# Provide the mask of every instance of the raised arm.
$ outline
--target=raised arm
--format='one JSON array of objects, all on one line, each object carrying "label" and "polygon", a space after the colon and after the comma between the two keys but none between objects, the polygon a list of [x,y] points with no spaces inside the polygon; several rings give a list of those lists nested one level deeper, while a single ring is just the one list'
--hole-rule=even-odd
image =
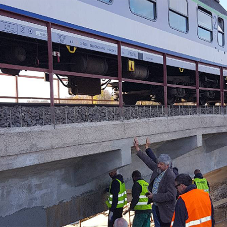
[{"label": "raised arm", "polygon": [[137,155],[148,167],[149,168],[153,171],[156,169],[157,169],[157,163],[154,162],[152,158],[151,158],[140,150],[139,145],[137,138],[135,138],[134,141],[134,145],[136,149]]},{"label": "raised arm", "polygon": [[154,153],[151,149],[150,147],[149,149],[150,143],[150,142],[148,138],[146,140],[146,147],[145,145],[146,149],[145,151],[148,156],[156,163],[158,163],[157,157],[156,157]]}]

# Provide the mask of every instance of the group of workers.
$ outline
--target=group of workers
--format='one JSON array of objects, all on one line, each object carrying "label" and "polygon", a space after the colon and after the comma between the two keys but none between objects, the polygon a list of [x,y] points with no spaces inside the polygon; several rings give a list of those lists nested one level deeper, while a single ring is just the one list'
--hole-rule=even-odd
[{"label": "group of workers", "polygon": [[133,181],[132,194],[132,200],[128,209],[123,212],[123,208],[127,203],[127,195],[123,178],[123,176],[117,173],[117,169],[109,173],[109,174],[112,179],[109,190],[109,196],[106,203],[109,209],[108,222],[108,227],[128,227],[127,221],[122,218],[122,216],[131,210],[135,211],[135,215],[133,221],[133,227],[150,227],[151,212],[153,216],[155,227],[198,227],[213,227],[215,223],[212,202],[209,195],[209,184],[197,168],[194,172],[195,175],[193,180],[188,174],[178,174],[178,168],[172,168],[172,162],[170,156],[167,154],[161,154],[158,159],[149,147],[150,143],[148,139],[146,141],[146,149],[144,153],[140,150],[137,138],[134,138],[134,144],[137,155],[152,171],[150,182],[149,184],[142,178],[141,173],[137,170],[133,171],[132,176]]}]

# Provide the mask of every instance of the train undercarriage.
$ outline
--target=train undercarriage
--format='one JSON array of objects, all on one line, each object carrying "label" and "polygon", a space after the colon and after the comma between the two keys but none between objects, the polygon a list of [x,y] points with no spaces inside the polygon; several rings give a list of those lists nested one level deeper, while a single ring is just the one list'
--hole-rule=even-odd
[{"label": "train undercarriage", "polygon": [[[125,105],[135,105],[137,101],[152,101],[164,104],[164,90],[162,85],[155,85],[140,83],[139,81],[155,82],[163,85],[163,65],[156,63],[135,59],[131,59],[127,57],[122,57],[122,77],[123,83],[122,85],[123,99]],[[105,53],[53,43],[53,66],[54,70],[58,70],[88,74],[107,76],[109,78],[117,78],[118,74],[118,65],[117,56]],[[0,46],[1,50],[0,61],[2,63],[39,68],[48,68],[48,50],[46,41],[39,40],[6,33],[0,32]],[[196,103],[196,90],[183,87],[182,86],[196,87],[196,80],[195,71],[178,67],[167,65],[167,83],[170,85],[179,85],[178,87],[168,86],[167,93],[167,105],[173,105],[174,103],[191,102]],[[61,81],[61,77],[68,77],[68,83],[64,84],[69,90],[69,94],[74,95],[87,95],[92,96],[100,94],[103,87],[110,86],[114,89],[116,98],[118,100],[118,83],[111,79],[102,84],[101,79],[97,78],[67,76],[63,73],[58,76]],[[220,76],[203,72],[199,72],[199,86],[203,88],[209,88],[220,89]],[[199,98],[201,106],[206,104],[213,105],[220,101],[220,91],[216,90],[200,90]],[[1,72],[12,75],[18,75],[21,70],[15,69],[1,68]],[[133,70],[129,69],[129,63],[130,60],[134,63]],[[132,79],[134,82],[128,82],[123,80],[126,79]],[[224,83],[225,89],[227,84]],[[225,93],[225,101],[227,96]],[[134,83],[138,80],[139,83]]]}]

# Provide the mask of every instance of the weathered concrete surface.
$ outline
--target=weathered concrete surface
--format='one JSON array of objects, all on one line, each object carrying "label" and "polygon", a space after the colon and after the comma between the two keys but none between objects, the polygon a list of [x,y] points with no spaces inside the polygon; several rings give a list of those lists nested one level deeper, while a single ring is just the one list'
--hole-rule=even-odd
[{"label": "weathered concrete surface", "polygon": [[46,226],[46,222],[45,218],[41,218],[45,215],[45,210],[42,209],[38,207],[33,207],[35,208],[27,209],[23,209],[17,212],[13,216],[8,216],[4,218],[0,217],[1,226],[6,227],[23,227],[23,226],[27,227],[31,226],[31,223],[34,223],[33,227],[38,226]]},{"label": "weathered concrete surface", "polygon": [[[80,158],[70,159],[59,162],[54,162],[31,167],[22,168],[17,170],[4,171],[0,173],[0,195],[2,205],[0,221],[2,227],[34,227],[38,226],[40,227],[49,226],[53,227],[62,226],[76,221],[85,217],[93,215],[96,212],[102,212],[105,206],[104,203],[106,195],[105,189],[108,185],[110,180],[107,174],[103,174],[92,181],[89,177],[85,184],[78,186],[78,182],[81,183],[81,178],[87,177],[86,173],[79,176],[80,170],[77,164],[81,162]],[[90,160],[87,155],[87,160],[84,158],[83,162],[85,163]],[[94,165],[89,166],[95,172]],[[103,159],[102,154],[98,158]]]},{"label": "weathered concrete surface", "polygon": [[[150,119],[113,122],[87,123],[56,126],[55,130],[52,126],[25,128],[0,129],[0,191],[2,207],[0,214],[0,223],[4,223],[3,227],[20,226],[58,227],[102,211],[107,208],[104,204],[105,196],[104,190],[110,181],[107,173],[114,168],[126,167],[120,169],[126,180],[127,187],[131,188],[131,172],[136,169],[140,170],[145,177],[149,179],[151,172],[139,159],[133,149],[131,154],[131,150],[134,136],[138,137],[140,143],[144,145],[146,137],[149,137],[156,154],[163,153],[169,153],[174,160],[174,165],[178,167],[180,172],[192,173],[195,168],[199,168],[205,173],[226,166],[227,154],[226,150],[227,132],[227,116],[219,116],[209,115],[205,116],[194,116]],[[24,216],[30,216],[25,221]]]}]

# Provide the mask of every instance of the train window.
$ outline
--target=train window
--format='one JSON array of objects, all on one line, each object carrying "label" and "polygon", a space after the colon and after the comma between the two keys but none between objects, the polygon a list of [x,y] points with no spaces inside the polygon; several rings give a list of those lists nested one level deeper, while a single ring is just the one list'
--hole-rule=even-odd
[{"label": "train window", "polygon": [[110,4],[114,1],[112,0],[98,0],[105,3]]},{"label": "train window", "polygon": [[131,12],[139,16],[143,17],[147,19],[153,20],[156,19],[156,0],[129,0],[129,3]]},{"label": "train window", "polygon": [[218,43],[220,46],[224,46],[225,45],[224,40],[224,20],[222,18],[218,18]]},{"label": "train window", "polygon": [[213,38],[212,21],[212,14],[209,12],[199,7],[198,12],[198,37],[206,41],[207,41],[211,42]]},{"label": "train window", "polygon": [[179,31],[186,33],[188,30],[188,5],[186,0],[169,0],[169,21],[170,27],[171,27]]}]

